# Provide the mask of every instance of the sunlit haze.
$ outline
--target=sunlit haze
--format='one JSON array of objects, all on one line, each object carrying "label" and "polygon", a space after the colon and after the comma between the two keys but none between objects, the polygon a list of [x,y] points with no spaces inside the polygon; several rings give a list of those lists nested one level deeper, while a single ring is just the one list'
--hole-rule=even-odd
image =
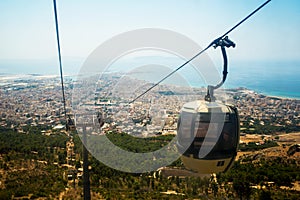
[{"label": "sunlit haze", "polygon": [[[70,73],[78,70],[83,62],[92,51],[103,42],[118,34],[128,31],[141,28],[160,28],[175,31],[187,36],[203,47],[207,46],[212,40],[221,35],[265,1],[259,0],[246,1],[232,0],[228,1],[218,0],[207,1],[201,0],[193,0],[181,1],[167,0],[141,1],[137,0],[127,1],[100,1],[90,0],[86,1],[70,0],[59,1],[57,1],[60,29],[62,54],[66,72]],[[12,0],[0,2],[0,73],[11,73],[26,72],[26,66],[29,73],[34,73],[35,68],[37,73],[44,72],[57,73],[57,53],[52,1],[31,1]],[[242,61],[295,61],[299,60],[300,50],[299,44],[300,22],[300,2],[296,0],[283,1],[279,0],[273,0],[270,4],[233,32],[229,37],[237,43],[236,49],[229,50],[230,58],[233,62]],[[221,52],[212,49],[207,52],[212,58],[219,58]]]}]

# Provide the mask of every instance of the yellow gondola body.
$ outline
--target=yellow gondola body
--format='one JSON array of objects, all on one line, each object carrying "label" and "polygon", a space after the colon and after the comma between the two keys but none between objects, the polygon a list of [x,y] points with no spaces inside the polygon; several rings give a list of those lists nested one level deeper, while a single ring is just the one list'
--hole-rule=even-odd
[{"label": "yellow gondola body", "polygon": [[182,155],[181,159],[186,168],[201,174],[208,174],[228,171],[236,156],[239,140],[239,119],[237,110],[235,107],[216,102],[198,101],[194,101],[185,104],[181,111],[178,124],[178,148]]}]

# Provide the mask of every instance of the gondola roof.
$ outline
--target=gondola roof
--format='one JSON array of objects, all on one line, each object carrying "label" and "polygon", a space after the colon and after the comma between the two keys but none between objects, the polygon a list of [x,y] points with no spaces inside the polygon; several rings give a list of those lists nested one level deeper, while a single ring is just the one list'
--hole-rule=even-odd
[{"label": "gondola roof", "polygon": [[229,107],[221,103],[215,102],[209,102],[202,100],[199,100],[195,101],[189,102],[183,105],[182,111],[197,113],[203,113],[214,112],[213,110],[216,109],[219,111],[214,111],[217,112],[225,113],[229,113],[233,112],[229,109]]}]

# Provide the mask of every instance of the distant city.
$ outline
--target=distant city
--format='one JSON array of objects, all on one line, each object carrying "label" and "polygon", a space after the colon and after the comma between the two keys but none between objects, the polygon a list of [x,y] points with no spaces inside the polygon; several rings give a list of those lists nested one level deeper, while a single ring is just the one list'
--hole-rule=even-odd
[{"label": "distant city", "polygon": [[[123,132],[134,135],[152,136],[158,134],[176,134],[177,122],[181,107],[185,103],[195,100],[202,100],[206,92],[206,88],[190,88],[171,85],[161,85],[133,103],[128,103],[152,84],[144,81],[114,74],[108,74],[101,79],[91,83],[96,85],[96,91],[92,94],[84,95],[87,85],[83,85],[79,81],[75,81],[68,77],[65,78],[67,113],[74,118],[74,114],[78,114],[76,118],[77,122],[81,121],[80,113],[85,110],[90,110],[93,120],[100,113],[104,119],[104,125],[102,129],[105,133],[112,131]],[[42,125],[58,129],[64,128],[65,123],[62,101],[61,86],[59,77],[55,76],[25,75],[17,76],[3,77],[0,80],[1,99],[0,106],[1,117],[0,126],[10,126],[23,133],[22,127],[29,125],[34,126]],[[225,103],[235,105],[239,111],[241,122],[241,132],[253,132],[262,130],[255,130],[255,126],[291,127],[300,126],[300,100],[266,96],[245,88],[237,88],[233,89],[226,89],[216,93],[217,99]],[[73,105],[72,102],[72,88],[77,93],[73,95]],[[50,134],[50,131],[44,134]]]}]

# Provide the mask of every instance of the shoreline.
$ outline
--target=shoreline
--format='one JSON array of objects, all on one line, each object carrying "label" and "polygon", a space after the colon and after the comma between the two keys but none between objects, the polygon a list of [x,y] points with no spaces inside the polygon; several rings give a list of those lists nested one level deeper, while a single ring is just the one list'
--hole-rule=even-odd
[{"label": "shoreline", "polygon": [[[246,91],[271,98],[283,99],[290,100],[300,100],[300,97],[291,96],[274,94],[261,91],[249,88],[242,86],[238,86],[234,87],[235,86],[228,88],[223,88],[224,91],[233,91],[237,92],[242,91]],[[35,77],[39,79],[48,78],[55,78],[59,77],[59,75],[53,74],[14,74],[4,73],[0,73],[0,82],[5,81],[10,81],[14,79],[18,79],[19,80],[23,78],[25,79],[30,77],[31,79]],[[68,74],[64,74],[64,77],[72,77],[73,75]],[[201,88],[204,87],[203,85]]]},{"label": "shoreline", "polygon": [[227,88],[223,90],[225,90],[238,92],[239,91],[247,91],[247,92],[256,94],[265,96],[269,98],[275,98],[283,100],[300,100],[300,97],[285,96],[281,96],[265,93],[260,91],[256,91],[253,89],[248,88],[244,87],[237,87],[235,88]]}]

